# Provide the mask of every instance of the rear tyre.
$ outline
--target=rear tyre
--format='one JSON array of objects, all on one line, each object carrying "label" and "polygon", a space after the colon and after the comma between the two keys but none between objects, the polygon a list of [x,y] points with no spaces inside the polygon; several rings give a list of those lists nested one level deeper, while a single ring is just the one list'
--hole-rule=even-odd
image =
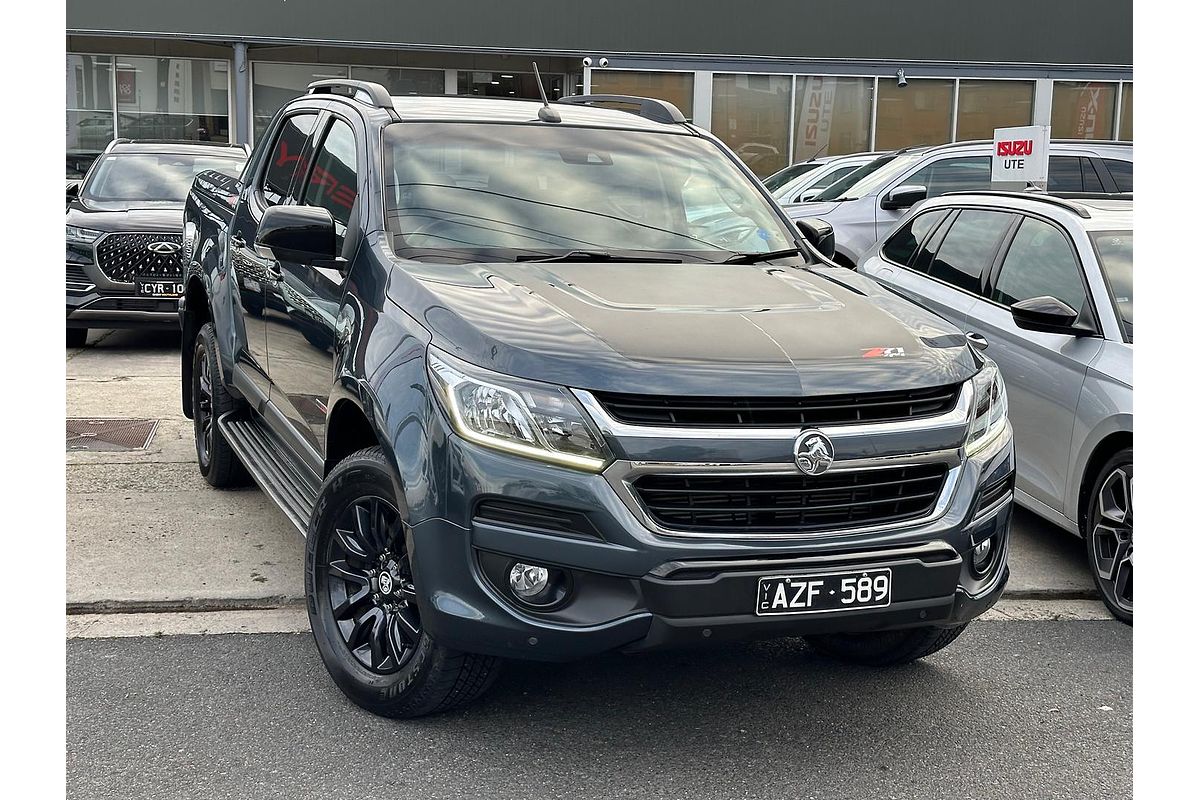
[{"label": "rear tyre", "polygon": [[436,643],[422,625],[417,593],[429,594],[429,588],[416,586],[412,564],[412,541],[396,498],[392,470],[379,446],[357,451],[336,466],[323,483],[309,527],[306,543],[306,596],[310,622],[318,650],[334,682],[352,702],[377,715],[396,718],[411,718],[444,711],[473,701],[491,686],[499,672],[500,659],[456,651]]},{"label": "rear tyre", "polygon": [[1126,448],[1113,455],[1102,467],[1090,491],[1084,528],[1089,563],[1095,583],[1106,605],[1114,617],[1128,624],[1133,622],[1133,514],[1132,497],[1133,457],[1131,448]]},{"label": "rear tyre", "polygon": [[195,440],[199,469],[209,484],[220,489],[245,485],[249,482],[249,476],[236,454],[225,439],[216,422],[222,415],[237,408],[237,402],[228,392],[221,379],[217,361],[217,345],[213,323],[205,323],[197,335],[193,359],[191,394]]},{"label": "rear tyre", "polygon": [[947,646],[960,636],[968,626],[964,624],[947,628],[929,627],[881,632],[809,635],[804,638],[813,649],[824,655],[843,661],[866,666],[883,667],[908,663],[930,655]]},{"label": "rear tyre", "polygon": [[85,346],[88,334],[88,328],[66,328],[66,346],[69,348],[79,348]]}]

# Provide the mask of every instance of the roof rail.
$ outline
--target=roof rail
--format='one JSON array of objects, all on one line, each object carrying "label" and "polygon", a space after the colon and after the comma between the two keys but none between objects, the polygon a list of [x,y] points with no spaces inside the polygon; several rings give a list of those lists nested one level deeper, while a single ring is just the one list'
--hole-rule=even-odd
[{"label": "roof rail", "polygon": [[620,103],[638,106],[638,112],[639,116],[658,122],[666,124],[678,124],[687,122],[686,117],[670,102],[658,99],[627,95],[607,94],[590,94],[588,95],[575,95],[558,98],[555,103],[587,105],[599,102]]},{"label": "roof rail", "polygon": [[387,111],[394,121],[400,120],[393,103],[391,96],[385,87],[379,83],[346,79],[329,79],[314,82],[308,85],[306,94],[335,94],[348,97],[355,100]]},{"label": "roof rail", "polygon": [[1091,193],[1072,193],[1050,194],[1039,192],[1026,192],[991,190],[979,190],[975,191],[960,191],[943,193],[942,197],[951,196],[976,195],[1006,197],[1038,201],[1048,203],[1070,211],[1085,219],[1090,219],[1091,215],[1087,208],[1081,204],[1072,202],[1069,196],[1087,195],[1091,198],[1098,199],[1132,199],[1132,196]]}]

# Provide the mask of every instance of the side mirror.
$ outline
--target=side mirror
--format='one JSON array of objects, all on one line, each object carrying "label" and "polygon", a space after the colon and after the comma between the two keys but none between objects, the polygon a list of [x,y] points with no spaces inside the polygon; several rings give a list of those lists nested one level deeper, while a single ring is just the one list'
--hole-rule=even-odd
[{"label": "side mirror", "polygon": [[880,208],[886,210],[901,210],[906,209],[927,198],[928,193],[926,185],[906,184],[897,187],[886,194],[880,202]]},{"label": "side mirror", "polygon": [[67,180],[66,185],[66,204],[70,204],[70,202],[78,198],[80,190],[81,181],[75,180]]},{"label": "side mirror", "polygon": [[312,206],[290,205],[271,206],[266,210],[259,224],[255,245],[255,250],[262,256],[280,261],[308,265],[324,263],[332,265],[338,254],[336,250],[336,236],[333,219],[328,209]]},{"label": "side mirror", "polygon": [[1015,323],[1019,328],[1032,331],[1073,335],[1077,336],[1084,332],[1075,326],[1079,313],[1063,301],[1050,296],[1039,296],[1014,303],[1010,308]]},{"label": "side mirror", "polygon": [[835,249],[835,235],[833,226],[825,220],[817,218],[803,218],[794,221],[801,234],[817,251],[828,259],[833,260]]}]

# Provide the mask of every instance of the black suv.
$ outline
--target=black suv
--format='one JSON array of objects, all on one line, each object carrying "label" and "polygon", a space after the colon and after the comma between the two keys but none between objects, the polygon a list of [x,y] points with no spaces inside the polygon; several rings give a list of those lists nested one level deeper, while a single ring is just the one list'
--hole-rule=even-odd
[{"label": "black suv", "polygon": [[197,177],[185,208],[182,401],[195,427],[199,469],[214,487],[236,485],[251,476],[306,536],[306,594],[316,646],[336,683],[355,702],[384,716],[417,716],[469,701],[490,686],[502,658],[557,660],[753,637],[802,635],[820,652],[870,666],[903,663],[941,649],[998,599],[1005,585],[1014,460],[1004,387],[996,367],[950,324],[817,254],[831,243],[812,225],[802,236],[728,148],[662,101],[589,95],[545,103],[478,98],[391,97],[375,83],[319,82],[280,110],[240,178],[209,172]]},{"label": "black suv", "polygon": [[93,162],[83,182],[67,181],[66,240],[66,322],[68,347],[83,346],[89,328],[160,327],[169,329],[177,327],[177,303],[182,291],[183,270],[180,255],[184,200],[196,174],[209,169],[238,173],[248,155],[245,146],[176,141],[136,141],[117,139]]}]

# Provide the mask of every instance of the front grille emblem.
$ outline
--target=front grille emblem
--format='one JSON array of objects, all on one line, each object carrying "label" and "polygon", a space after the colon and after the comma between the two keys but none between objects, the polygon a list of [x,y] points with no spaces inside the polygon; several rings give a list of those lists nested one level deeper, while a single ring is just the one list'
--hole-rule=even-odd
[{"label": "front grille emblem", "polygon": [[155,241],[147,245],[147,250],[160,255],[168,255],[176,253],[182,248],[180,244],[167,241]]},{"label": "front grille emblem", "polygon": [[794,453],[796,465],[801,473],[814,476],[822,474],[828,470],[834,461],[834,449],[831,441],[825,434],[818,430],[808,430],[803,432],[797,437],[794,447]]}]

